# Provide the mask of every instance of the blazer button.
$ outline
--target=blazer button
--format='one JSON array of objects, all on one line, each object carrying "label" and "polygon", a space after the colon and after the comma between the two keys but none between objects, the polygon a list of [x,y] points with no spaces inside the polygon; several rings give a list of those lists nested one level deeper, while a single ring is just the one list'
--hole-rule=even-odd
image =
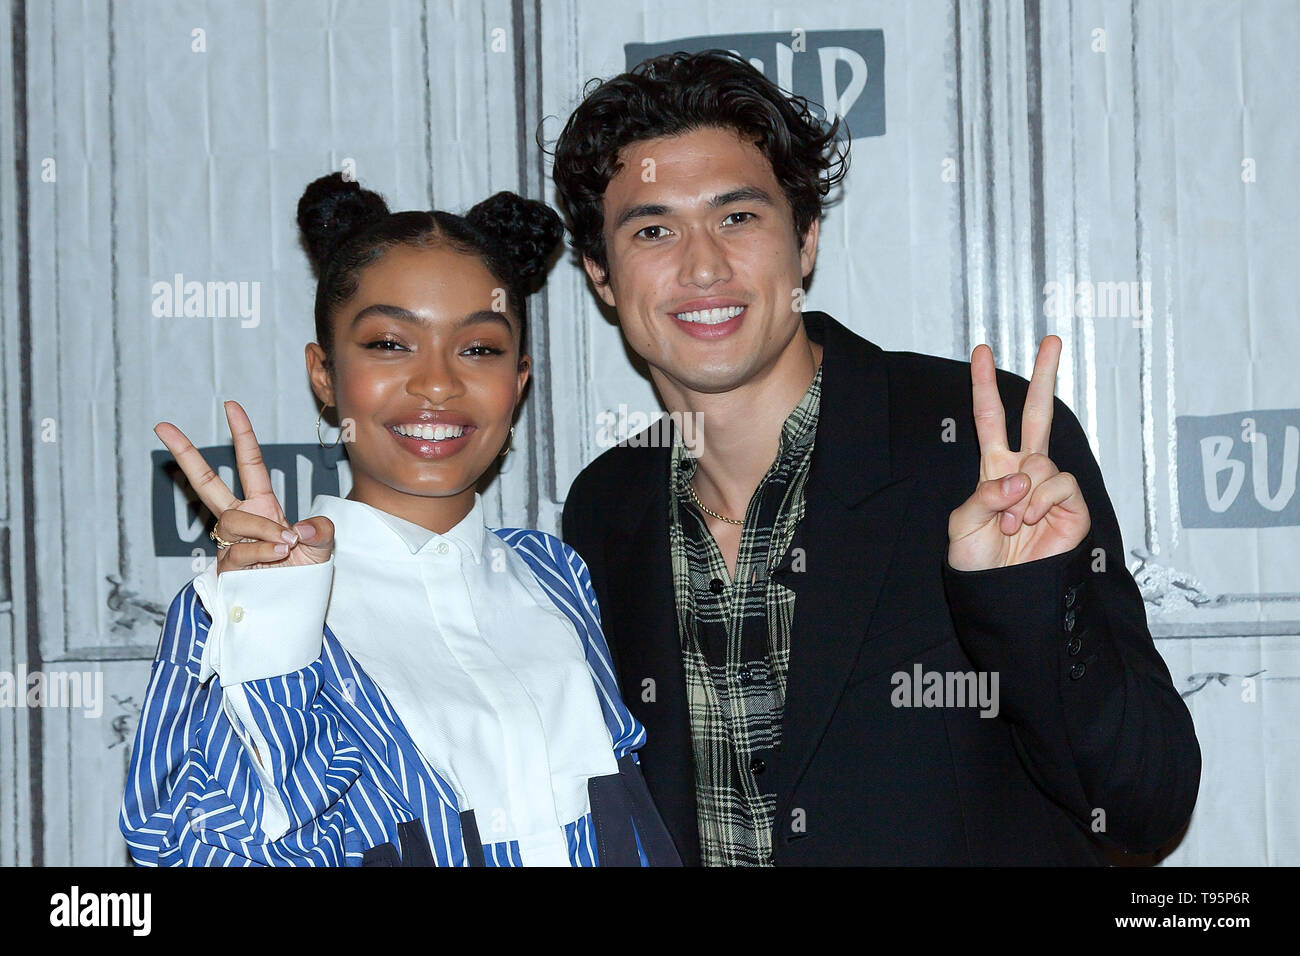
[{"label": "blazer button", "polygon": [[1070,640],[1066,647],[1069,656],[1077,656],[1081,648],[1081,640],[1079,636],[1076,636]]},{"label": "blazer button", "polygon": [[1086,665],[1082,662],[1077,662],[1070,670],[1069,675],[1072,680],[1079,680],[1084,674],[1086,670]]},{"label": "blazer button", "polygon": [[724,589],[724,585],[721,579],[717,578],[713,578],[709,584],[710,591],[714,594],[720,594]]},{"label": "blazer button", "polygon": [[1067,609],[1073,607],[1077,599],[1078,595],[1079,585],[1075,585],[1068,588],[1067,589],[1065,597],[1065,606]]},{"label": "blazer button", "polygon": [[1065,613],[1064,620],[1064,628],[1067,633],[1073,631],[1076,623],[1076,616],[1075,609],[1071,608]]},{"label": "blazer button", "polygon": [[763,773],[766,767],[765,761],[759,757],[753,757],[750,763],[750,769],[752,774],[759,775]]}]

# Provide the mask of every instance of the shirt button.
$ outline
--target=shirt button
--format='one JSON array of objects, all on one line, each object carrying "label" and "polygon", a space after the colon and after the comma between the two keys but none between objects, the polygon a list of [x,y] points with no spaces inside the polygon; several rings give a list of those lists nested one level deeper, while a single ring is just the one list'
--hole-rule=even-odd
[{"label": "shirt button", "polygon": [[752,774],[759,775],[763,773],[766,767],[765,761],[760,757],[753,757],[750,763],[750,769]]},{"label": "shirt button", "polygon": [[710,591],[714,594],[720,594],[724,589],[724,585],[720,578],[715,578],[710,581],[709,586]]},{"label": "shirt button", "polygon": [[1086,670],[1086,665],[1082,662],[1078,662],[1070,670],[1069,675],[1072,680],[1079,680],[1084,674]]},{"label": "shirt button", "polygon": [[1067,633],[1073,631],[1075,626],[1076,618],[1075,610],[1072,608],[1067,611],[1064,617],[1064,628]]},{"label": "shirt button", "polygon": [[234,605],[229,612],[229,620],[233,623],[238,623],[242,621],[244,617],[244,609],[238,605]]},{"label": "shirt button", "polygon": [[449,551],[449,545],[445,542],[439,542],[435,549],[438,554],[443,555],[447,554]]},{"label": "shirt button", "polygon": [[681,471],[689,471],[692,467],[692,460],[689,458],[683,458],[678,462],[678,466]]},{"label": "shirt button", "polygon": [[1076,635],[1067,645],[1067,651],[1070,656],[1077,656],[1081,648],[1081,639]]}]

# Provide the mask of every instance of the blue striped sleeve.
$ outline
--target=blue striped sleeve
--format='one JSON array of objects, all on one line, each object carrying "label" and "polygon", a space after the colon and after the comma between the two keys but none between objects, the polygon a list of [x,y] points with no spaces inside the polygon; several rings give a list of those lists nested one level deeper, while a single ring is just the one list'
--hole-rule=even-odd
[{"label": "blue striped sleeve", "polygon": [[610,652],[601,628],[600,611],[587,566],[575,549],[554,538],[561,550],[558,556],[568,569],[573,583],[584,600],[589,626],[582,632],[586,648],[587,662],[600,696],[613,741],[615,758],[620,758],[639,749],[646,741],[644,728],[631,714],[622,699]]},{"label": "blue striped sleeve", "polygon": [[[145,866],[208,865],[341,865],[355,861],[356,841],[343,798],[362,770],[360,751],[340,740],[336,715],[314,705],[323,675],[320,660],[301,672],[223,689],[217,677],[201,685],[198,671],[210,620],[191,584],[176,597],[169,610],[141,713],[119,822],[134,861]],[[254,726],[241,728],[244,736],[257,741],[261,762],[251,756],[231,720],[231,696],[240,695]],[[267,833],[268,817],[277,817],[274,835]]]}]

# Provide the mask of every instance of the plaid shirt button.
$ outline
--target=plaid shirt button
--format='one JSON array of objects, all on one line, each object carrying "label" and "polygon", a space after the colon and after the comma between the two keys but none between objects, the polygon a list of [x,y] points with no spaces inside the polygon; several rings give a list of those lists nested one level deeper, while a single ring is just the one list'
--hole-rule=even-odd
[{"label": "plaid shirt button", "polygon": [[821,369],[781,429],[776,458],[754,493],[740,537],[734,573],[730,571],[690,493],[687,476],[694,463],[680,443],[672,449],[674,465],[670,472],[669,534],[678,630],[685,678],[695,770],[697,820],[703,865],[772,865],[776,796],[758,786],[767,766],[763,755],[780,749],[795,592],[767,574],[771,559],[788,551],[805,511],[804,487],[808,476],[820,406]]}]

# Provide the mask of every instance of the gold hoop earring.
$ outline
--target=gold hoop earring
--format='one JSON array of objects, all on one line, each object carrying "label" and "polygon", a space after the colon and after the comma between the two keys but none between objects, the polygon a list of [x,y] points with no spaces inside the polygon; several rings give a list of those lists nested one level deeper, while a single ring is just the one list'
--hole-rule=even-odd
[{"label": "gold hoop earring", "polygon": [[511,426],[509,430],[508,441],[507,439],[506,447],[500,452],[499,457],[503,458],[511,451],[513,443],[514,431],[515,431],[514,426]]},{"label": "gold hoop earring", "polygon": [[332,444],[326,445],[321,434],[321,424],[324,410],[331,406],[325,405],[320,409],[316,423],[316,428],[319,446],[325,449],[332,449],[338,445],[343,433],[343,429],[340,429],[339,435]]}]

